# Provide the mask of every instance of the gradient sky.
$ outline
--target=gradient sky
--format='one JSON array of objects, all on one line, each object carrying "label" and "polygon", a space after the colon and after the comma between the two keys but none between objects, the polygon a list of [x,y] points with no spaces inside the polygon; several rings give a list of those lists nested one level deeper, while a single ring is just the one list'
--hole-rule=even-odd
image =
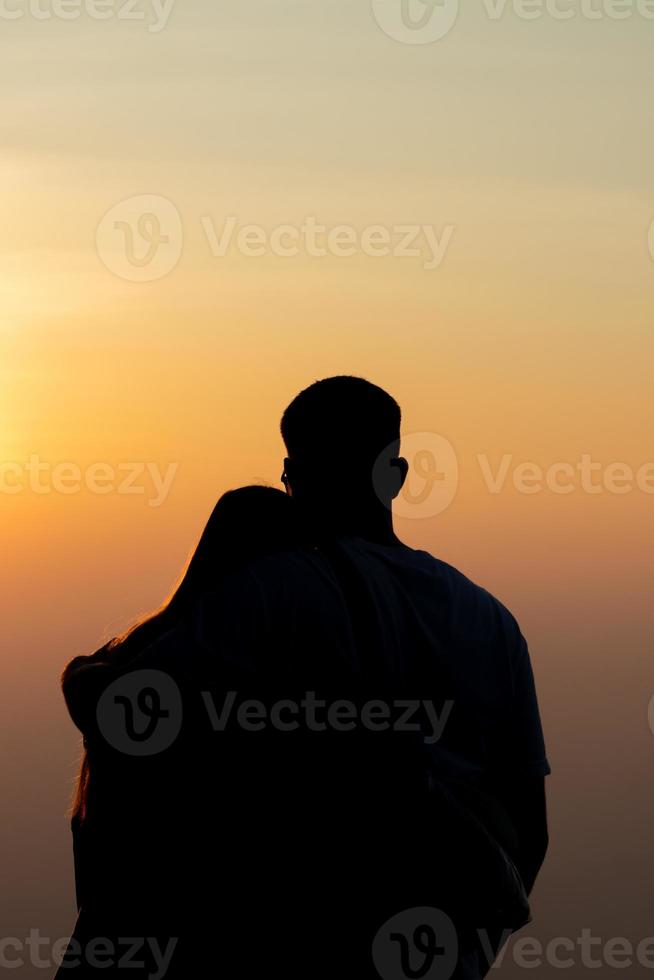
[{"label": "gradient sky", "polygon": [[[164,30],[148,32],[148,21],[36,19],[3,20],[0,33],[0,223],[0,463],[23,466],[34,454],[47,463],[177,466],[170,494],[155,508],[145,494],[0,492],[0,525],[6,546],[2,568],[6,845],[4,934],[64,936],[74,920],[71,855],[65,812],[79,744],[58,691],[58,673],[71,656],[94,649],[166,594],[219,493],[248,481],[278,484],[283,454],[277,421],[289,398],[312,380],[335,373],[359,373],[390,389],[404,407],[404,433],[437,433],[453,446],[459,469],[458,492],[445,512],[399,519],[402,538],[455,564],[510,605],[530,642],[554,774],[549,782],[553,845],[535,900],[536,921],[525,932],[535,937],[576,936],[585,926],[604,938],[654,936],[650,915],[653,736],[646,711],[654,689],[651,665],[652,493],[585,493],[518,493],[511,480],[516,464],[577,464],[581,457],[638,468],[654,459],[652,400],[654,262],[647,243],[654,212],[653,20],[584,17],[578,2],[571,20],[524,20],[510,7],[494,21],[481,1],[466,5],[449,35],[431,44],[404,44],[383,33],[368,3],[177,0]],[[422,257],[244,255],[234,248],[214,257],[201,222],[220,229],[230,215],[241,225],[300,227],[309,215],[330,227],[426,225],[452,233],[442,264],[428,271]],[[153,194],[169,202],[181,218],[177,265],[163,278],[138,283],[111,272],[98,228],[105,213],[124,200]],[[484,481],[479,455],[495,470],[510,455],[506,486],[494,495]],[[509,960],[502,975],[522,976]]]}]

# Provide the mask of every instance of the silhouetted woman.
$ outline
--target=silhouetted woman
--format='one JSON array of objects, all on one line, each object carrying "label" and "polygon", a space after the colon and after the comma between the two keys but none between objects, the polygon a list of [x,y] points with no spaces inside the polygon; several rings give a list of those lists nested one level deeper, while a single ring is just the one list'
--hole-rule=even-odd
[{"label": "silhouetted woman", "polygon": [[[228,492],[219,499],[177,588],[161,608],[89,657],[78,657],[69,664],[62,677],[63,692],[71,717],[83,734],[85,747],[73,807],[73,830],[77,900],[80,915],[67,963],[60,974],[66,977],[79,959],[77,976],[96,972],[89,965],[84,950],[89,943],[104,936],[110,943],[116,921],[117,906],[133,902],[134,890],[149,869],[138,867],[139,852],[130,853],[129,820],[144,841],[149,832],[143,821],[152,821],[152,837],[156,836],[157,813],[166,808],[165,819],[174,826],[177,806],[185,826],[179,828],[181,840],[169,842],[161,860],[175,862],[177,851],[183,853],[189,834],[187,818],[197,800],[158,799],[159,788],[180,781],[180,772],[171,775],[171,763],[153,761],[147,775],[155,793],[139,796],[141,775],[130,758],[108,750],[96,721],[98,699],[112,679],[139,665],[152,645],[185,629],[187,637],[193,637],[195,613],[203,596],[219,592],[226,578],[247,568],[253,560],[302,546],[302,535],[292,499],[279,490],[254,485]],[[130,872],[130,881],[112,883],[112,870],[122,863]],[[158,929],[162,910],[147,912],[142,919]],[[146,882],[143,893],[146,904],[157,900],[150,882]],[[96,966],[105,977],[112,974],[108,954],[105,967]],[[116,948],[113,963],[126,954]],[[183,901],[197,901],[197,896],[178,896]],[[154,794],[158,804],[149,807]]]}]

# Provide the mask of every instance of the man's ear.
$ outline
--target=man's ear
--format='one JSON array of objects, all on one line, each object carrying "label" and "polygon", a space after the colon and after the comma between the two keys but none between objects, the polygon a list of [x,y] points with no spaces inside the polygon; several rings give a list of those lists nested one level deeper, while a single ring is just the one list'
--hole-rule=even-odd
[{"label": "man's ear", "polygon": [[392,495],[393,499],[398,496],[407,478],[409,469],[408,461],[402,457],[395,457],[390,462],[394,476],[392,490]]},{"label": "man's ear", "polygon": [[[291,481],[292,469],[292,464],[289,458],[285,457],[283,462],[284,468],[281,477],[281,481],[284,485],[287,494],[292,495]],[[289,469],[291,470],[291,474],[289,474]]]}]

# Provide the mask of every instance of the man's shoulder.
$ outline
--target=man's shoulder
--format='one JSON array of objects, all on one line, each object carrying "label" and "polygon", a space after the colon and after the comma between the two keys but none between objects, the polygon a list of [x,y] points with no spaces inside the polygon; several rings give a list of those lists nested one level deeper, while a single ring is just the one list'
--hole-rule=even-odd
[{"label": "man's shoulder", "polygon": [[391,564],[400,578],[423,595],[438,597],[449,603],[454,614],[467,621],[482,621],[506,634],[519,635],[519,628],[514,616],[496,596],[456,567],[429,552],[402,544],[396,548],[377,549],[377,553]]},{"label": "man's shoulder", "polygon": [[446,578],[452,583],[452,587],[461,595],[484,606],[502,616],[507,616],[513,619],[512,615],[503,603],[491,592],[454,566],[425,552],[420,553],[431,562],[436,574]]},{"label": "man's shoulder", "polygon": [[406,575],[447,588],[453,596],[472,601],[508,612],[501,602],[490,592],[452,564],[422,549],[416,549],[402,543],[392,547],[373,544],[356,539],[347,544],[352,550],[372,556],[385,565],[390,567],[399,575]]},{"label": "man's shoulder", "polygon": [[[515,634],[519,629],[513,616],[499,599],[456,567],[424,550],[412,548],[404,544],[393,546],[380,545],[358,538],[340,539],[340,544],[358,567],[368,587],[383,594],[396,589],[413,598],[418,604],[436,602],[446,603],[456,617],[469,622],[484,623],[505,633]],[[328,558],[318,548],[299,548],[260,557],[229,577],[221,589],[225,606],[233,610],[241,606],[249,615],[256,609],[300,605],[309,608],[330,606],[339,597],[338,579]]]},{"label": "man's shoulder", "polygon": [[455,567],[437,559],[431,559],[441,567],[442,573],[448,576],[460,601],[477,609],[480,613],[484,613],[510,632],[519,631],[516,619],[504,603],[485,587],[476,582]]}]

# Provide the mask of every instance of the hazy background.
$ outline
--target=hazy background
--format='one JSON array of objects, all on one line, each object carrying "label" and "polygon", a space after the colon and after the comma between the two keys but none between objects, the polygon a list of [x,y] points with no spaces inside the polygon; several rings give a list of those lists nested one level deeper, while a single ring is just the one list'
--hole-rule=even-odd
[{"label": "hazy background", "polygon": [[[283,453],[277,421],[289,398],[312,380],[335,373],[359,373],[388,388],[403,405],[405,433],[435,433],[450,441],[458,461],[458,489],[448,509],[403,507],[398,531],[409,544],[430,549],[491,589],[514,610],[530,642],[553,772],[549,783],[552,847],[534,898],[535,921],[524,932],[543,941],[589,929],[601,939],[651,937],[654,736],[650,730],[653,514],[652,493],[585,493],[578,476],[568,494],[516,491],[511,474],[518,463],[621,462],[635,469],[653,460],[652,411],[654,265],[647,240],[654,214],[653,21],[642,16],[589,18],[570,0],[574,18],[525,20],[510,7],[494,21],[481,1],[467,2],[450,34],[430,44],[405,43],[382,30],[368,1],[177,0],[164,29],[151,32],[152,8],[140,0],[145,20],[40,18],[11,2],[24,16],[0,23],[0,227],[0,464],[17,463],[0,492],[2,631],[3,934],[24,940],[32,928],[53,939],[68,934],[75,916],[67,806],[80,745],[59,693],[58,676],[68,658],[94,649],[166,595],[218,494],[252,480],[278,484]],[[453,229],[443,262],[429,270],[421,257],[275,255],[213,254],[201,219],[220,230],[230,214],[242,225],[299,226],[311,215],[328,227],[421,224]],[[20,492],[7,492],[32,455],[47,463],[178,466],[170,492],[158,507],[143,476],[144,493],[37,492],[25,477]],[[117,213],[125,221],[150,194],[166,199],[157,216],[175,266],[164,276],[139,283],[149,267],[128,262],[126,236],[105,213],[127,198],[138,200]],[[478,455],[496,472],[504,456],[511,456],[506,484],[493,495],[485,482]],[[508,954],[500,975],[523,976]],[[552,964],[531,971],[543,977],[560,973]],[[135,239],[141,262],[149,243]],[[48,975],[26,966],[20,976]],[[574,976],[586,970],[575,953]]]}]

